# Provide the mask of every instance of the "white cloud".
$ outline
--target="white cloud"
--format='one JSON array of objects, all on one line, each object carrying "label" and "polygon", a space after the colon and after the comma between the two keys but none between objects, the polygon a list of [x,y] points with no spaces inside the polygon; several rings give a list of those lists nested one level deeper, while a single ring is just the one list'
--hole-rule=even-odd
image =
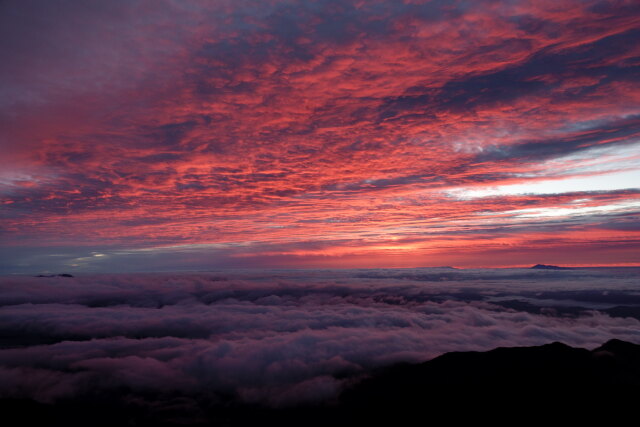
[{"label": "white cloud", "polygon": [[[238,272],[224,279],[215,273],[177,274],[96,275],[73,278],[5,278],[0,281],[0,329],[9,348],[0,349],[0,396],[29,397],[48,402],[97,389],[110,390],[124,385],[135,392],[225,393],[233,393],[246,401],[281,405],[328,398],[339,393],[343,379],[376,367],[403,361],[416,363],[449,351],[486,350],[499,346],[537,345],[557,340],[573,345],[594,348],[612,337],[640,343],[640,322],[632,318],[614,318],[596,311],[570,318],[522,312],[495,305],[512,298],[544,304],[544,298],[534,296],[559,290],[575,293],[570,305],[580,304],[580,292],[587,294],[584,305],[588,310],[595,295],[606,299],[619,294],[637,298],[629,273],[613,274],[608,270],[573,270],[554,272],[518,269],[492,270],[409,269],[403,270],[373,270]],[[563,301],[551,300],[547,305],[556,310]]]}]

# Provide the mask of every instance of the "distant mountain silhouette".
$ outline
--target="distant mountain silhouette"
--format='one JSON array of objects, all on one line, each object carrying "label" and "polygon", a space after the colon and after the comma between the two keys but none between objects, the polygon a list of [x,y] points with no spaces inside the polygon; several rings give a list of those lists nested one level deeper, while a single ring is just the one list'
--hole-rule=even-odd
[{"label": "distant mountain silhouette", "polygon": [[458,268],[451,266],[424,266],[420,267],[416,267],[416,269],[440,269],[455,270],[459,270]]},{"label": "distant mountain silhouette", "polygon": [[570,270],[573,268],[568,267],[564,267],[552,265],[538,264],[537,264],[529,268],[533,269],[552,270]]},{"label": "distant mountain silhouette", "polygon": [[142,395],[155,406],[153,412],[118,394],[98,394],[99,398],[88,399],[84,397],[49,405],[23,399],[0,399],[0,409],[6,419],[20,419],[25,425],[68,426],[113,426],[120,425],[153,426],[205,426],[213,425],[236,426],[359,426],[450,425],[455,422],[485,422],[514,425],[529,423],[561,423],[569,425],[598,422],[610,425],[628,425],[633,418],[622,424],[624,417],[635,417],[640,396],[640,346],[619,340],[611,340],[592,351],[568,346],[558,342],[535,347],[499,348],[486,352],[452,352],[420,364],[399,364],[372,372],[364,379],[347,388],[337,401],[312,406],[278,409],[242,404],[237,402],[217,403],[209,401],[206,397],[196,398],[197,406],[175,406],[167,396]]},{"label": "distant mountain silhouette", "polygon": [[64,277],[71,278],[75,277],[71,274],[67,273],[63,273],[59,274],[50,274],[48,275],[40,274],[34,277],[44,277],[48,278],[57,277]]}]

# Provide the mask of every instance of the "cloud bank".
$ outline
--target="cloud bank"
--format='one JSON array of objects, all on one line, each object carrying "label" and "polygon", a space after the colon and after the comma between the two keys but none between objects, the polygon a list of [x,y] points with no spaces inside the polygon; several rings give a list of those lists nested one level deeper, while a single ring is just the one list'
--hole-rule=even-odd
[{"label": "cloud bank", "polygon": [[[415,269],[411,270],[276,271],[264,272],[240,271],[224,276],[215,273],[124,275],[93,275],[74,278],[3,278],[0,282],[0,380],[0,396],[29,398],[48,403],[79,397],[118,392],[122,399],[169,399],[178,396],[196,406],[203,396],[210,402],[224,402],[229,399],[275,406],[284,406],[336,398],[342,388],[370,369],[395,363],[423,361],[449,351],[491,349],[498,346],[526,346],[558,341],[591,349],[614,337],[640,344],[640,297],[635,269],[558,271]],[[606,311],[621,306],[635,310],[635,317]]]}]

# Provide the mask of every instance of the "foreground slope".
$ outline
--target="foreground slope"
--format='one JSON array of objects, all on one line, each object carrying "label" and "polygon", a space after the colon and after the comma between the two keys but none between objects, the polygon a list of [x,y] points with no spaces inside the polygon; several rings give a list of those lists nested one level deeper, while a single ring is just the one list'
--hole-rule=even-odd
[{"label": "foreground slope", "polygon": [[120,394],[104,395],[46,404],[25,400],[0,400],[0,409],[6,417],[17,417],[30,425],[70,426],[91,424],[101,426],[131,425],[146,426],[201,425],[435,425],[456,421],[488,421],[507,423],[527,421],[572,423],[598,420],[610,422],[634,415],[640,393],[640,345],[618,340],[611,340],[592,351],[568,346],[559,342],[533,347],[498,348],[487,352],[452,352],[420,364],[401,364],[374,371],[344,391],[339,400],[318,405],[289,408],[268,408],[237,403],[232,400],[213,404],[203,399],[198,407],[180,407],[179,396],[145,395],[145,405],[127,398],[127,389]]}]

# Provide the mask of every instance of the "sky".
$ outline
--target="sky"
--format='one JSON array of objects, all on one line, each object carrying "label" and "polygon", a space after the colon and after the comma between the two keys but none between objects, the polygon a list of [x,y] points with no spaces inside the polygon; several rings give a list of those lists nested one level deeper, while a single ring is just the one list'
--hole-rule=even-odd
[{"label": "sky", "polygon": [[0,273],[160,271],[230,267],[333,268],[442,266],[473,267],[526,266],[537,263],[583,266],[640,264],[640,5],[636,0],[430,1],[299,0],[129,1],[9,0],[0,3]]}]

